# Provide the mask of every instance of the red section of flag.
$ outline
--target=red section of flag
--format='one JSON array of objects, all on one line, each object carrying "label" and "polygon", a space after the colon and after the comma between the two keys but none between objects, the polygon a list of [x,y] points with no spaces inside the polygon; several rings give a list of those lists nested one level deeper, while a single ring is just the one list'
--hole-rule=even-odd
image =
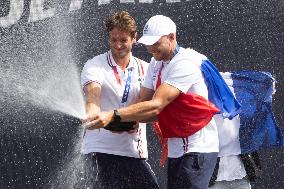
[{"label": "red section of flag", "polygon": [[208,124],[216,113],[220,110],[213,104],[203,97],[192,93],[185,94],[181,93],[176,99],[163,109],[161,113],[159,114],[158,119],[159,125],[164,139],[165,138],[171,138],[173,137],[184,138],[194,134]]},{"label": "red section of flag", "polygon": [[192,93],[184,94],[182,93],[172,102],[162,110],[158,117],[158,122],[154,123],[154,127],[156,134],[157,134],[162,145],[162,155],[160,165],[163,166],[167,158],[168,151],[167,146],[167,138],[185,138],[197,132],[207,125],[215,114],[220,111],[214,104],[213,104],[203,97]]}]

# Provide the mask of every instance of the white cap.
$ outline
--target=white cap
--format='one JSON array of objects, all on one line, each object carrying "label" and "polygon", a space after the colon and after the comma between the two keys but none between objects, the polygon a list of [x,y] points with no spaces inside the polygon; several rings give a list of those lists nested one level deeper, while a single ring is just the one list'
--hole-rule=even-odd
[{"label": "white cap", "polygon": [[162,36],[167,35],[171,33],[176,33],[176,24],[168,17],[161,15],[157,15],[150,18],[145,25],[143,31],[143,36],[136,42],[141,43],[147,45],[152,45],[158,41]]}]

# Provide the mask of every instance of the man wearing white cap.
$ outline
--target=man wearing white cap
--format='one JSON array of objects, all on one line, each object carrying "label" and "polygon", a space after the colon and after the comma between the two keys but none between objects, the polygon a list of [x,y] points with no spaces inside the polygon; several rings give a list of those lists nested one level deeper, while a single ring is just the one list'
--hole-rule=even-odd
[{"label": "man wearing white cap", "polygon": [[[147,49],[153,56],[148,69],[147,74],[139,95],[140,103],[134,104],[114,111],[119,113],[120,121],[145,121],[155,118],[164,110],[166,106],[173,102],[182,94],[186,94],[191,93],[200,96],[205,99],[208,99],[208,92],[200,66],[201,62],[207,58],[193,50],[188,50],[178,46],[176,39],[176,25],[170,18],[161,15],[157,15],[150,18],[146,24],[143,31],[143,35],[137,42],[145,44]],[[214,119],[210,118],[207,124],[193,135],[185,137],[168,138],[168,189],[204,189],[208,188],[209,181],[214,169],[217,159],[219,145],[217,128]],[[101,128],[107,125],[108,123],[117,118],[118,114],[112,111],[102,112],[93,116],[93,119],[88,120],[92,129]],[[177,114],[173,119],[173,123],[177,122],[182,118]],[[176,128],[181,125],[175,125]],[[176,112],[180,111],[176,108]]]}]

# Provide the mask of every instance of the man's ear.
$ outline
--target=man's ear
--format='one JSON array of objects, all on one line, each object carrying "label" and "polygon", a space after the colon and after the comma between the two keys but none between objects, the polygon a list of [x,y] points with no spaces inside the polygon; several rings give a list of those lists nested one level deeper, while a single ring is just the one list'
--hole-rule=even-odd
[{"label": "man's ear", "polygon": [[171,33],[167,36],[171,39],[169,40],[175,40],[176,36],[175,38],[175,33]]}]

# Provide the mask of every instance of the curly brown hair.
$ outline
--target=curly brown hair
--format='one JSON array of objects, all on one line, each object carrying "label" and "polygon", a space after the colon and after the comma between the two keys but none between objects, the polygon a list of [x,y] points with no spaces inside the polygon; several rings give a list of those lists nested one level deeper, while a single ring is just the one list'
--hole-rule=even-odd
[{"label": "curly brown hair", "polygon": [[137,27],[135,19],[127,12],[126,11],[122,11],[114,14],[105,20],[105,24],[106,30],[108,33],[114,29],[115,28],[121,29],[123,31],[129,32],[130,36],[133,38],[134,38],[137,31]]}]

